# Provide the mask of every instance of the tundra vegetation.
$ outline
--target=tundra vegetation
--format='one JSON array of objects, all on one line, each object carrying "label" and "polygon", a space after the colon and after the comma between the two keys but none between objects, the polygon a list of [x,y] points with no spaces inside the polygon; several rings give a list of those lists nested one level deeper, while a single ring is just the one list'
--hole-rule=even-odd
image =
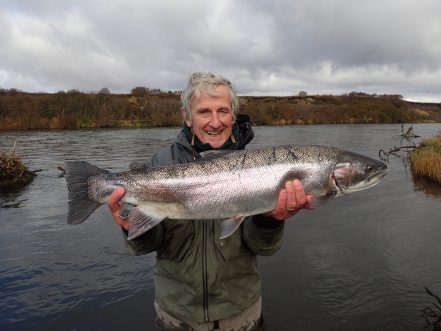
[{"label": "tundra vegetation", "polygon": [[31,172],[21,159],[15,152],[15,145],[12,151],[0,150],[0,192],[6,190],[12,189],[18,187],[24,186],[32,181],[35,175],[32,171]]},{"label": "tundra vegetation", "polygon": [[440,133],[434,137],[421,141],[420,145],[409,153],[409,157],[412,173],[415,177],[424,177],[428,179],[433,182],[441,183],[441,133]]},{"label": "tundra vegetation", "polygon": [[[28,93],[13,89],[0,89],[0,130],[55,129],[152,127],[181,125],[182,119],[179,111],[180,101],[178,92],[162,92],[157,89],[151,89],[144,87],[134,87],[130,94],[111,94],[108,88],[103,88],[97,93],[84,93],[77,90],[63,91],[55,93]],[[399,95],[374,95],[356,92],[336,96],[328,95],[309,95],[303,90],[297,95],[284,97],[264,97],[244,96],[240,97],[240,112],[250,115],[254,125],[330,124],[401,123],[416,123],[441,122],[441,103],[415,103],[406,101]]]}]

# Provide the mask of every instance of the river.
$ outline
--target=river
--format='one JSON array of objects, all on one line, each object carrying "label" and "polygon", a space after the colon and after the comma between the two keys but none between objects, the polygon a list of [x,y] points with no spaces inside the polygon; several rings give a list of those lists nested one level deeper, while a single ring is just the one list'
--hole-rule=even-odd
[{"label": "river", "polygon": [[[16,140],[16,150],[30,165],[32,170],[40,170],[34,181],[23,190],[0,194],[0,330],[153,330],[154,312],[153,303],[154,287],[152,278],[155,260],[154,254],[134,256],[128,254],[119,228],[115,226],[107,208],[103,206],[81,225],[66,225],[67,193],[65,179],[57,168],[67,160],[85,160],[112,171],[125,171],[132,160],[141,160],[174,140],[178,128],[110,130],[0,132],[0,148],[11,148]],[[388,174],[378,186],[343,198],[334,200],[314,210],[303,210],[287,222],[283,246],[275,256],[259,258],[259,268],[262,274],[264,314],[270,330],[425,330],[426,319],[421,314],[426,307],[431,307],[437,315],[429,318],[428,330],[434,329],[433,323],[441,313],[433,304],[437,301],[425,292],[426,287],[441,296],[441,188],[414,183],[401,158],[391,157],[388,164]],[[298,143],[330,145],[362,153],[378,159],[378,150],[411,143],[400,139],[401,125],[318,125],[314,126],[255,127],[255,138],[250,146]],[[441,130],[440,124],[414,124],[414,132],[424,138],[432,136]]]}]

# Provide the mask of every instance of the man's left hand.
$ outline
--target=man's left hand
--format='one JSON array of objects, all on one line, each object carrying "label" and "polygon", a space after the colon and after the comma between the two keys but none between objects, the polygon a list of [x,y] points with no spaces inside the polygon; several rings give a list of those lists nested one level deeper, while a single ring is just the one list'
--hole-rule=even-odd
[{"label": "man's left hand", "polygon": [[310,209],[312,205],[313,195],[305,193],[304,188],[301,182],[296,180],[286,182],[285,186],[279,194],[274,210],[270,212],[265,214],[265,215],[281,221],[294,215],[301,209]]}]

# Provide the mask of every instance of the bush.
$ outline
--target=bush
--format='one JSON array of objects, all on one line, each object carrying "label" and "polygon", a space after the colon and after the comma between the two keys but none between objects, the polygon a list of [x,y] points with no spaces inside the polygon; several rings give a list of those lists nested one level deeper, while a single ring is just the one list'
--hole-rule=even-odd
[{"label": "bush", "polygon": [[29,183],[33,179],[34,175],[28,168],[24,163],[15,153],[15,147],[12,152],[0,151],[0,188],[8,187],[13,187],[25,185]]},{"label": "bush", "polygon": [[441,183],[441,135],[436,136],[436,137],[422,141],[420,147],[410,153],[410,159],[411,167],[413,175],[425,177],[431,180],[436,182]]}]

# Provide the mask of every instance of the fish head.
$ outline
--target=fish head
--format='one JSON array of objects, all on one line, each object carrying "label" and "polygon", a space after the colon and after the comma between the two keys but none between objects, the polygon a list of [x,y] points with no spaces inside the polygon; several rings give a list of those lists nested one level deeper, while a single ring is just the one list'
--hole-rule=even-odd
[{"label": "fish head", "polygon": [[362,155],[350,152],[343,152],[334,168],[332,178],[339,192],[337,193],[348,194],[369,188],[377,184],[386,174],[387,167],[384,163]]}]

